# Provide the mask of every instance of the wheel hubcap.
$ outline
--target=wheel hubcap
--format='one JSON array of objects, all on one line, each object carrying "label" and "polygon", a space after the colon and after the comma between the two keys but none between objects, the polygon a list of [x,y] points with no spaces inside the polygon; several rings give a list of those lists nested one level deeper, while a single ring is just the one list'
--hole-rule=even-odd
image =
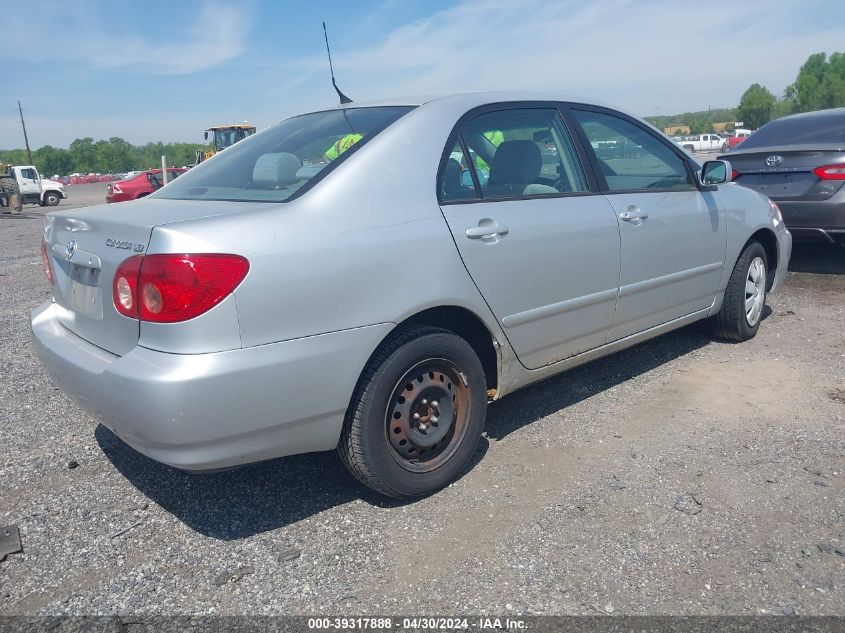
[{"label": "wheel hubcap", "polygon": [[466,378],[453,363],[444,359],[432,359],[420,363],[407,372],[397,383],[387,407],[386,430],[393,457],[403,468],[416,472],[433,470],[450,458],[460,444],[465,434],[469,400]]},{"label": "wheel hubcap", "polygon": [[745,310],[747,323],[752,327],[756,325],[761,316],[765,300],[766,280],[766,272],[763,260],[759,257],[755,257],[750,264],[745,285]]}]

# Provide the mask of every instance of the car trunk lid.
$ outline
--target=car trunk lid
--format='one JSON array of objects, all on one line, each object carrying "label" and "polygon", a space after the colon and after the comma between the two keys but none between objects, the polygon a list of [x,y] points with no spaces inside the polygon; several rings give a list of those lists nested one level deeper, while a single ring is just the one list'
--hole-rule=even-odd
[{"label": "car trunk lid", "polygon": [[49,213],[44,236],[54,276],[53,297],[58,307],[59,320],[68,329],[96,346],[120,356],[136,346],[139,336],[139,321],[119,314],[112,303],[112,284],[117,267],[127,258],[145,253],[155,226],[207,217],[231,214],[254,208],[256,203],[226,203],[224,211],[222,203],[209,201],[148,200]]},{"label": "car trunk lid", "polygon": [[730,161],[732,167],[738,174],[735,179],[737,183],[757,191],[775,200],[824,200],[835,194],[843,185],[843,181],[822,180],[812,171],[818,167],[845,162],[845,154],[837,148],[823,149],[796,149],[794,145],[733,152],[724,158]]}]

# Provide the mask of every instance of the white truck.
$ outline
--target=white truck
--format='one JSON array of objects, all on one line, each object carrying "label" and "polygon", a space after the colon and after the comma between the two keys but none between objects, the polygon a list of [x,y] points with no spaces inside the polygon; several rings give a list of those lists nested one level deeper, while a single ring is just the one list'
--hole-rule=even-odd
[{"label": "white truck", "polygon": [[62,199],[68,198],[65,187],[62,183],[41,177],[36,168],[30,164],[20,166],[10,166],[5,170],[0,169],[0,177],[7,182],[14,180],[17,184],[22,204],[38,204],[42,206],[57,206]]},{"label": "white truck", "polygon": [[716,134],[699,134],[701,135],[685,136],[676,140],[679,145],[691,153],[696,152],[717,152],[721,151],[725,139]]}]

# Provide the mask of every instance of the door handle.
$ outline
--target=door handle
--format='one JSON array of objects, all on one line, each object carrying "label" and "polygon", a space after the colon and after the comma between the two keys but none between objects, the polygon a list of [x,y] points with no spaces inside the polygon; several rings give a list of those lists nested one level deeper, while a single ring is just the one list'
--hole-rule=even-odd
[{"label": "door handle", "polygon": [[627,210],[619,214],[620,220],[627,222],[633,222],[640,223],[649,217],[648,212],[643,211],[636,206],[630,205]]},{"label": "door handle", "polygon": [[475,227],[470,227],[465,230],[465,234],[467,238],[472,239],[490,238],[496,236],[501,236],[509,233],[509,228],[503,225],[499,225],[494,222],[490,224],[480,224]]}]

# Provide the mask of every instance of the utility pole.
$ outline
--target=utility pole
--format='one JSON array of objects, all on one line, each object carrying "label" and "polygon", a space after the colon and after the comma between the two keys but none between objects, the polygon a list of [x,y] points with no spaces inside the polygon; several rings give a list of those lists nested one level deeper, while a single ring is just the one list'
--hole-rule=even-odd
[{"label": "utility pole", "polygon": [[19,100],[18,101],[19,111],[21,120],[27,153],[29,164],[33,164],[33,160],[32,155],[29,144],[28,139],[27,133],[23,116],[21,104]]}]

